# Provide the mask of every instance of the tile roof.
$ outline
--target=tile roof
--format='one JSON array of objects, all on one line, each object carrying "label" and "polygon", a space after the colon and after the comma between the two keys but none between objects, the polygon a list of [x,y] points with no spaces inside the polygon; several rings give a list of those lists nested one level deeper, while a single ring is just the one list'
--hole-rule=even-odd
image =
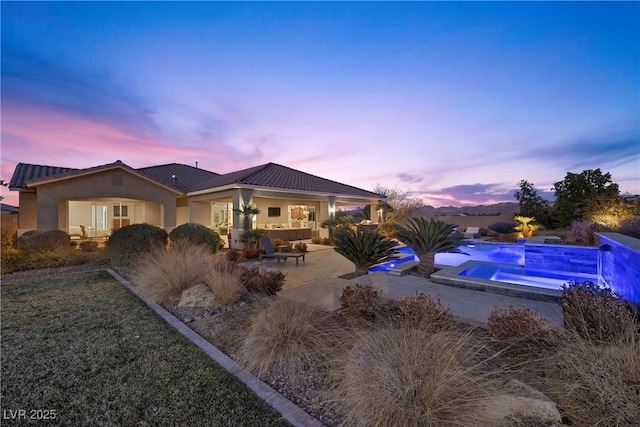
[{"label": "tile roof", "polygon": [[19,163],[14,171],[8,187],[11,189],[26,189],[26,184],[27,182],[45,177],[49,177],[63,174],[72,171],[78,171],[78,169],[53,166],[48,166]]},{"label": "tile roof", "polygon": [[250,168],[221,175],[201,184],[196,190],[202,190],[235,184],[240,184],[271,188],[286,189],[360,197],[375,198],[379,199],[385,197],[375,193],[303,172],[274,163],[268,163]]},{"label": "tile roof", "polygon": [[[138,169],[134,169],[123,163],[119,159],[115,162],[84,169],[67,168],[52,166],[45,166],[20,163],[17,165],[9,185],[10,189],[27,189],[27,184],[41,180],[56,178],[61,178],[78,174],[107,169],[117,166],[136,172],[161,184],[185,192],[202,182],[218,175],[216,173],[177,163],[147,167]],[[176,176],[175,182],[171,177]]]},{"label": "tile roof", "polygon": [[[64,177],[112,168],[116,166],[131,170],[159,183],[182,192],[190,192],[217,188],[235,184],[280,189],[380,199],[385,197],[375,193],[303,172],[273,163],[269,163],[222,175],[187,165],[175,163],[134,169],[118,160],[116,162],[84,169],[67,168],[19,163],[16,168],[10,182],[9,188],[15,190],[26,189],[28,184],[43,180]],[[173,176],[177,177],[174,182]]]},{"label": "tile roof", "polygon": [[[187,192],[199,187],[203,181],[207,181],[219,176],[219,174],[184,164],[173,163],[169,164],[148,167],[137,169],[138,172],[150,178],[167,186],[173,187],[183,192]],[[173,176],[176,177],[174,182]]]}]

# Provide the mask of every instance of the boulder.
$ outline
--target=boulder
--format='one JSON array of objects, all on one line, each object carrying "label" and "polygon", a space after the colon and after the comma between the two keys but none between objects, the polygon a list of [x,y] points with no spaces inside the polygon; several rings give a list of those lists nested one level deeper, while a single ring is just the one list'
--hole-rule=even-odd
[{"label": "boulder", "polygon": [[215,306],[213,292],[209,288],[209,287],[203,284],[196,284],[182,292],[181,299],[177,307],[208,307]]},{"label": "boulder", "polygon": [[499,394],[491,397],[486,401],[482,411],[482,418],[489,421],[489,425],[496,426],[529,425],[550,426],[563,426],[562,418],[554,402],[550,400],[547,396],[531,387],[517,380],[510,380],[507,386],[504,394]]}]

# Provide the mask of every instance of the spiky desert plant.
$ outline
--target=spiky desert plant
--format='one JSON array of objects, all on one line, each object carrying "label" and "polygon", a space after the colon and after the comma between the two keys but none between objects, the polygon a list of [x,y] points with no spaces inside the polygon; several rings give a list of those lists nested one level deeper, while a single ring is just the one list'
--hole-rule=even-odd
[{"label": "spiky desert plant", "polygon": [[355,270],[356,274],[367,274],[369,267],[395,258],[397,243],[376,232],[360,231],[355,231],[350,228],[344,227],[336,230],[334,237],[335,251],[355,264]]},{"label": "spiky desert plant", "polygon": [[514,230],[519,232],[521,237],[527,238],[532,237],[535,231],[541,228],[541,226],[537,224],[531,224],[536,221],[535,217],[528,217],[516,215],[514,218],[517,224],[514,228]]},{"label": "spiky desert plant", "polygon": [[434,272],[435,253],[442,252],[457,247],[462,236],[454,231],[456,225],[434,220],[433,219],[427,220],[421,217],[408,218],[408,226],[400,226],[395,235],[397,239],[404,243],[412,249],[420,259],[419,263],[417,267],[420,274],[427,276]]},{"label": "spiky desert plant", "polygon": [[260,212],[260,210],[245,202],[241,207],[233,209],[233,212],[237,213],[243,217],[243,230],[250,230],[252,227],[251,223],[253,215],[258,215]]}]

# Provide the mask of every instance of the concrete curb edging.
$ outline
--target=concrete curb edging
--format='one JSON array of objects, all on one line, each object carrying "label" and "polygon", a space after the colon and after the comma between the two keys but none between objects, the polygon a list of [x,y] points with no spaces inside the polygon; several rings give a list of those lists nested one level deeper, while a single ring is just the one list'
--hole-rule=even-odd
[{"label": "concrete curb edging", "polygon": [[239,366],[230,358],[206,340],[155,302],[147,297],[128,281],[112,269],[107,267],[106,271],[134,294],[179,332],[205,352],[208,356],[243,383],[263,400],[277,411],[289,422],[296,427],[321,427],[323,424],[255,376]]}]

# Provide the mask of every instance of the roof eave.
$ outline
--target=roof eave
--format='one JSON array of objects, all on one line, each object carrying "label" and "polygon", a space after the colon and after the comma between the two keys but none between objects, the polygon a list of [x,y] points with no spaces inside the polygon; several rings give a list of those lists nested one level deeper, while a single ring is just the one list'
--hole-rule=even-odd
[{"label": "roof eave", "polygon": [[306,190],[301,190],[252,185],[236,183],[215,187],[186,193],[186,196],[194,196],[220,192],[233,189],[245,189],[269,191],[280,193],[296,193],[315,196],[328,197],[332,196],[344,198],[368,200],[381,200],[386,198],[386,196],[378,195],[372,195],[371,197],[360,195],[356,195],[339,193],[321,192]]},{"label": "roof eave", "polygon": [[47,177],[26,182],[25,182],[27,190],[35,190],[35,187],[75,178],[91,175],[97,173],[105,172],[117,169],[130,173],[146,181],[164,188],[172,192],[177,195],[183,195],[184,193],[172,187],[165,185],[142,174],[133,169],[117,164],[106,167],[84,171],[79,171],[76,173],[59,176]]}]

